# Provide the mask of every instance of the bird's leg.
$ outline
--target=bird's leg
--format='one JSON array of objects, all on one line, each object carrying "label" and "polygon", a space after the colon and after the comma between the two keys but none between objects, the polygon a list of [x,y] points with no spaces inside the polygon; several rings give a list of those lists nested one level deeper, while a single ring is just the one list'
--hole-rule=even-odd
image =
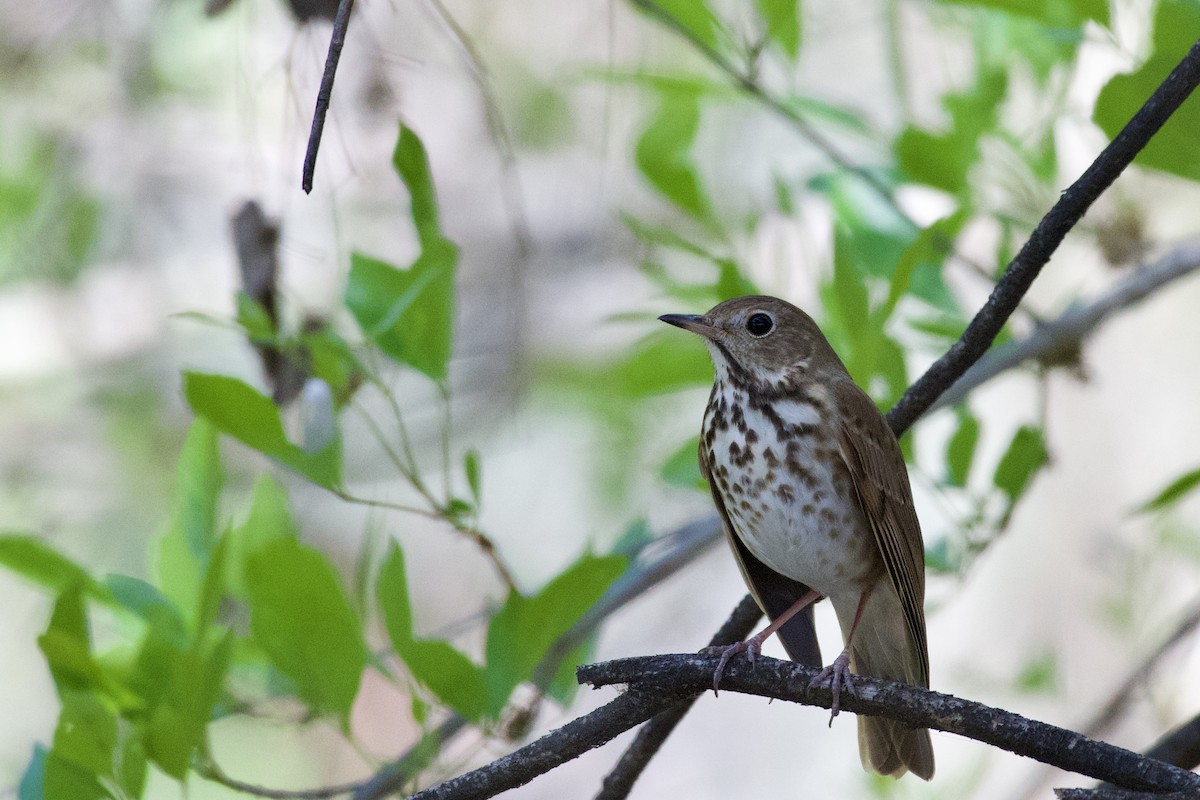
[{"label": "bird's leg", "polygon": [[861,595],[847,640],[845,648],[834,661],[819,672],[810,683],[810,687],[820,686],[825,680],[829,678],[832,697],[830,725],[840,711],[839,700],[842,689],[857,697],[857,692],[853,684],[850,668],[850,651],[854,634],[860,622],[867,602],[871,594],[872,587],[865,590]]},{"label": "bird's leg", "polygon": [[728,645],[708,647],[701,650],[701,655],[721,655],[713,677],[714,696],[718,694],[718,687],[725,668],[731,658],[741,652],[746,652],[751,662],[754,662],[761,651],[762,644],[773,634],[799,612],[824,596],[820,593],[810,589],[782,614],[770,622],[767,627],[749,639]]}]

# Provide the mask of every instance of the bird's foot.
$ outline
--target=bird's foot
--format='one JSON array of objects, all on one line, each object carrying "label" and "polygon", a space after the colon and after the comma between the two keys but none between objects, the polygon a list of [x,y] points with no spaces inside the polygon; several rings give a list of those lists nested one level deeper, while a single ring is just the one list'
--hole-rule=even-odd
[{"label": "bird's foot", "polygon": [[703,655],[721,655],[713,676],[713,683],[714,697],[719,694],[719,684],[724,671],[731,658],[742,652],[746,652],[750,662],[754,663],[761,650],[763,639],[757,635],[744,641],[740,641],[729,645],[706,647],[699,652]]},{"label": "bird's foot", "polygon": [[850,670],[849,648],[846,648],[832,663],[821,670],[810,683],[810,687],[820,687],[828,678],[832,695],[830,727],[834,718],[839,714],[840,708],[839,702],[840,694],[843,689],[849,694],[858,697],[853,681],[853,675]]}]

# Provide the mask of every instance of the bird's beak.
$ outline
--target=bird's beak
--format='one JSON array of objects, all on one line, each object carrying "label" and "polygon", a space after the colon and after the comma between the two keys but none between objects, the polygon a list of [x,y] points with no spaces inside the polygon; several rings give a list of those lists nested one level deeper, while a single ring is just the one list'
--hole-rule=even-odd
[{"label": "bird's beak", "polygon": [[717,334],[717,330],[707,322],[704,316],[687,314],[667,314],[659,317],[659,320],[710,339],[714,338]]}]

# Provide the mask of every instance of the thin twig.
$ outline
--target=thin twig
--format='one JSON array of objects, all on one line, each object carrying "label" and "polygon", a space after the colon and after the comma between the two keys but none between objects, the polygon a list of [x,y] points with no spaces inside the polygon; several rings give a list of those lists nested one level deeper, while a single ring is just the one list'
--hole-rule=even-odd
[{"label": "thin twig", "polygon": [[449,11],[441,0],[428,0],[441,22],[446,26],[455,42],[461,49],[470,74],[483,101],[488,132],[500,156],[502,176],[501,189],[508,210],[519,261],[525,261],[532,251],[532,236],[527,218],[512,137],[500,111],[500,105],[485,62],[467,33]]},{"label": "thin twig", "polygon": [[[1078,733],[975,702],[916,687],[856,676],[856,695],[842,695],[841,708],[860,714],[889,717],[912,727],[946,731],[1071,771],[1131,789],[1187,790],[1200,791],[1200,776]],[[646,694],[658,692],[675,697],[690,697],[709,689],[718,656],[682,654],[631,658],[584,666],[576,672],[580,681],[594,686],[625,684]],[[789,662],[760,656],[753,664],[746,658],[730,660],[722,677],[722,689],[828,708],[833,699],[827,684],[811,685],[819,670]]]},{"label": "thin twig", "polygon": [[[1158,664],[1165,655],[1200,626],[1200,602],[1184,615],[1171,634],[1167,637],[1133,668],[1099,713],[1079,728],[1080,732],[1091,737],[1102,737],[1122,714],[1138,689],[1146,684]],[[1045,769],[1039,769],[1032,772],[1021,791],[1012,795],[1020,800],[1032,800],[1040,794],[1051,773]],[[1184,766],[1174,759],[1157,753],[1153,749],[1146,754],[1179,766]]]},{"label": "thin twig", "polygon": [[362,786],[361,782],[336,785],[307,790],[289,790],[269,788],[231,778],[223,772],[215,762],[210,761],[197,770],[198,774],[208,780],[239,792],[263,798],[270,798],[274,800],[322,800],[352,793]]},{"label": "thin twig", "polygon": [[[627,797],[633,785],[663,744],[699,697],[695,695],[656,715],[639,730],[635,738],[603,780],[601,789],[595,800],[622,800]],[[749,635],[762,616],[762,612],[751,595],[747,595],[739,604],[734,612],[710,642],[710,646],[720,646],[743,640]]]},{"label": "thin twig", "polygon": [[868,170],[856,164],[828,139],[818,131],[799,113],[763,89],[754,75],[741,70],[702,39],[692,30],[671,13],[652,0],[631,0],[633,5],[660,22],[684,39],[699,53],[728,77],[736,88],[751,96],[771,111],[790,124],[807,140],[832,162],[860,179],[905,220],[912,221],[899,205],[891,190]]},{"label": "thin twig", "polygon": [[397,793],[428,763],[431,753],[436,754],[443,744],[455,735],[467,724],[464,718],[456,714],[428,733],[413,747],[401,757],[382,768],[368,780],[360,784],[355,790],[351,800],[375,800]]},{"label": "thin twig", "polygon": [[1200,625],[1200,603],[1194,605],[1189,612],[1184,615],[1171,634],[1162,643],[1146,656],[1144,660],[1133,669],[1100,713],[1079,730],[1090,736],[1102,736],[1121,714],[1139,688],[1145,685],[1150,675],[1165,655],[1178,644],[1192,634]]},{"label": "thin twig", "polygon": [[1134,305],[1168,283],[1200,269],[1200,242],[1177,247],[1152,265],[1136,269],[1125,279],[1086,306],[1070,309],[1055,320],[1040,326],[1028,337],[1018,342],[1007,343],[990,351],[972,366],[930,407],[930,411],[959,403],[981,384],[1018,365],[1077,344],[1115,312]]},{"label": "thin twig", "polygon": [[1200,82],[1200,44],[1199,40],[1121,131],[1043,218],[997,284],[984,306],[974,317],[961,338],[910,387],[888,415],[889,424],[898,436],[905,431],[958,379],[984,354],[1063,239],[1091,205],[1129,164]]},{"label": "thin twig", "polygon": [[316,162],[337,69],[346,34],[354,0],[340,0],[334,22],[325,65],[318,93],[302,171],[302,189],[306,193],[311,193]]}]

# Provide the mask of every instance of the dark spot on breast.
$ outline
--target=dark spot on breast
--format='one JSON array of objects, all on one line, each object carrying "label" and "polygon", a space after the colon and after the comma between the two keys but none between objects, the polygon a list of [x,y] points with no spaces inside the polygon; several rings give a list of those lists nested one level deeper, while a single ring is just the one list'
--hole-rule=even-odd
[{"label": "dark spot on breast", "polygon": [[794,488],[788,484],[781,484],[776,487],[775,492],[776,496],[782,501],[786,503],[790,503],[794,502],[796,497]]},{"label": "dark spot on breast", "polygon": [[764,450],[762,454],[765,462],[769,468],[773,469],[779,466],[779,461],[772,449],[768,446]]}]

